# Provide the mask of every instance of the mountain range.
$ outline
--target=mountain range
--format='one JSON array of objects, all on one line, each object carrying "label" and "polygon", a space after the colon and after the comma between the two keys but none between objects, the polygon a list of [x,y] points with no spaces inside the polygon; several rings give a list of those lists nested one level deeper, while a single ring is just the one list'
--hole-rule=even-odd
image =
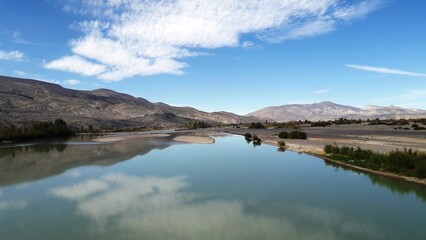
[{"label": "mountain range", "polygon": [[417,118],[426,118],[426,110],[410,109],[393,106],[379,106],[371,105],[361,108],[337,104],[329,101],[311,104],[295,104],[267,107],[243,116],[228,112],[204,112],[191,107],[177,107],[162,103],[153,103],[143,98],[137,97],[107,89],[98,89],[90,91],[85,91],[68,89],[56,84],[35,80],[0,76],[0,125],[10,126],[12,123],[16,126],[28,125],[35,121],[52,121],[58,118],[65,120],[69,125],[79,129],[82,125],[85,129],[90,125],[94,128],[129,128],[152,127],[174,127],[189,124],[195,121],[201,121],[213,124],[234,124],[270,120],[279,122],[286,121],[309,120],[313,121],[324,120],[332,120],[340,118],[357,119],[373,119],[378,118],[382,119]]},{"label": "mountain range", "polygon": [[164,103],[153,103],[143,98],[136,97],[106,89],[99,89],[91,91],[84,91],[68,89],[56,84],[34,80],[0,76],[0,125],[9,125],[13,124],[17,126],[27,125],[35,121],[52,121],[57,118],[63,119],[70,125],[78,128],[82,126],[86,128],[91,125],[95,128],[116,128],[139,127],[168,127],[179,126],[197,121],[230,124],[258,121],[257,117],[241,116],[227,112],[203,112],[191,107],[177,107],[168,105]]},{"label": "mountain range", "polygon": [[404,108],[391,105],[392,106],[382,106],[370,105],[360,108],[344,105],[337,104],[329,101],[324,101],[324,102],[309,104],[291,104],[287,105],[266,107],[246,115],[266,119],[271,119],[278,122],[289,121],[308,120],[312,121],[327,120],[333,120],[341,118],[354,119],[390,119],[413,118],[426,118],[426,110]]}]

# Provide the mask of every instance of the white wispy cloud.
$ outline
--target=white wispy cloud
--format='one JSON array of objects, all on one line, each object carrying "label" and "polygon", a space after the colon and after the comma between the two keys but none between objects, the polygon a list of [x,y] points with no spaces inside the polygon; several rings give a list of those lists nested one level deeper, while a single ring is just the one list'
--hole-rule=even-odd
[{"label": "white wispy cloud", "polygon": [[[173,74],[182,74],[187,64],[183,62],[183,58],[205,55],[205,51],[223,47],[252,47],[249,42],[240,43],[241,36],[245,34],[254,34],[263,41],[276,42],[320,35],[334,30],[339,23],[361,17],[380,7],[381,0],[366,0],[353,3],[343,0],[266,0],[262,1],[252,0],[217,0],[213,1],[197,0],[161,0],[157,1],[109,0],[86,1],[82,0],[69,0],[64,9],[67,11],[91,16],[92,20],[73,24],[73,28],[78,27],[84,34],[81,38],[70,40],[71,50],[73,55],[54,60],[46,64],[46,68],[66,71],[99,78],[108,81],[114,81],[134,76],[140,76],[164,73]],[[82,62],[85,67],[81,68],[73,64]]]},{"label": "white wispy cloud", "polygon": [[73,79],[69,79],[71,80],[67,80],[63,82],[64,84],[69,85],[76,85],[81,83],[81,81]]},{"label": "white wispy cloud", "polygon": [[326,93],[332,91],[332,89],[319,89],[321,90],[316,90],[311,93],[317,94],[319,94]]},{"label": "white wispy cloud", "polygon": [[12,34],[12,41],[16,43],[28,45],[35,45],[35,43],[28,41],[23,39],[20,32],[18,31],[14,31]]},{"label": "white wispy cloud", "polygon": [[245,41],[241,43],[241,47],[247,49],[262,49],[263,47],[262,45],[254,43],[250,41]]},{"label": "white wispy cloud", "polygon": [[42,81],[54,84],[61,84],[61,82],[57,80],[53,80],[44,78],[42,77],[35,76],[33,77],[29,77],[32,78],[36,80]]},{"label": "white wispy cloud", "polygon": [[23,60],[24,56],[24,53],[14,50],[16,51],[6,51],[0,50],[0,60],[7,60],[18,61]]},{"label": "white wispy cloud", "polygon": [[368,66],[362,65],[346,64],[347,67],[359,70],[374,72],[379,73],[387,74],[402,75],[409,76],[422,77],[426,77],[426,74],[424,73],[420,73],[405,71],[397,69],[395,69],[380,67]]},{"label": "white wispy cloud", "polygon": [[20,76],[25,76],[26,74],[24,71],[14,70],[13,73]]},{"label": "white wispy cloud", "polygon": [[84,76],[93,76],[101,73],[105,71],[106,67],[103,65],[94,63],[87,60],[81,57],[77,56],[66,56],[59,59],[50,62],[44,65],[45,68],[49,69],[53,69],[66,71],[80,74]]},{"label": "white wispy cloud", "polygon": [[375,102],[380,102],[385,104],[401,106],[406,107],[414,107],[419,108],[426,109],[426,89],[415,89],[397,94],[393,94],[391,97],[375,98],[371,100]]},{"label": "white wispy cloud", "polygon": [[417,89],[415,90],[410,90],[409,92],[399,95],[398,98],[403,99],[413,99],[426,98],[426,89]]}]

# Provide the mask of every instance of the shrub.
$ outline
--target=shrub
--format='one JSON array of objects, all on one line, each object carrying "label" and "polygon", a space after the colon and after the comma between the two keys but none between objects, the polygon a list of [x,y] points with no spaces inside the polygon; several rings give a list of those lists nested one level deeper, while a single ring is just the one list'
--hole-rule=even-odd
[{"label": "shrub", "polygon": [[188,129],[193,129],[208,128],[212,127],[209,123],[200,121],[196,122],[194,122],[188,125],[187,126]]},{"label": "shrub", "polygon": [[412,124],[413,129],[414,128],[418,128],[420,126],[417,124]]},{"label": "shrub", "polygon": [[296,130],[291,132],[290,131],[289,138],[292,139],[307,139],[307,135],[306,133],[301,131]]},{"label": "shrub", "polygon": [[426,130],[426,128],[424,127],[415,127],[414,130]]},{"label": "shrub", "polygon": [[319,121],[320,122],[315,122],[311,123],[311,127],[322,127],[331,126],[332,124],[331,122]]},{"label": "shrub", "polygon": [[284,141],[277,141],[278,147],[278,151],[283,152],[286,150],[286,145]]},{"label": "shrub", "polygon": [[253,134],[252,139],[254,143],[257,142],[261,142],[262,140],[255,134]]},{"label": "shrub", "polygon": [[262,123],[258,122],[252,122],[249,127],[251,129],[264,129],[265,127]]},{"label": "shrub", "polygon": [[245,133],[244,135],[245,139],[252,139],[252,135],[249,133]]},{"label": "shrub", "polygon": [[278,135],[279,138],[285,139],[289,138],[289,136],[288,132],[282,131],[284,132],[280,132]]},{"label": "shrub", "polygon": [[324,152],[331,155],[334,159],[347,162],[349,159],[351,164],[362,167],[381,171],[390,172],[407,176],[411,176],[421,178],[426,178],[426,153],[412,150],[413,149],[406,149],[403,151],[399,150],[395,150],[388,153],[387,154],[374,152],[370,150],[365,150],[358,147],[355,149],[352,147],[339,147],[335,145],[326,145],[324,148]]}]

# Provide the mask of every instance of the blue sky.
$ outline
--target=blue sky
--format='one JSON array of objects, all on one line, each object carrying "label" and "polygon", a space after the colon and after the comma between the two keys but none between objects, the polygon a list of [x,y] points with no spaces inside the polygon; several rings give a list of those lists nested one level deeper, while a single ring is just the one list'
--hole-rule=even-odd
[{"label": "blue sky", "polygon": [[0,75],[30,78],[58,83],[67,88],[86,90],[107,88],[145,98],[154,102],[164,102],[172,105],[191,106],[207,111],[225,110],[241,114],[245,114],[266,106],[294,103],[310,103],[328,100],[343,104],[363,107],[368,104],[397,106],[426,109],[426,2],[422,0],[367,0],[363,1],[347,0],[294,0],[282,1],[274,0],[254,1],[220,0],[214,1],[192,0],[159,1],[113,0],[98,0],[94,1],[78,0],[0,0]]}]

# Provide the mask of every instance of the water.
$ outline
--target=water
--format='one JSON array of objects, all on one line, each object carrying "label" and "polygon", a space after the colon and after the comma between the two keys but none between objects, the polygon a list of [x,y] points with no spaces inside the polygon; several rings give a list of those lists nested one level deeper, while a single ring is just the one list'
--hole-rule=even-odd
[{"label": "water", "polygon": [[307,155],[288,151],[279,153],[275,147],[264,145],[254,148],[240,136],[216,137],[216,143],[211,145],[185,144],[174,143],[168,140],[155,139],[140,141],[127,141],[108,144],[88,144],[79,139],[66,142],[59,141],[0,148],[0,239],[115,239],[328,239],[426,239],[426,191],[424,187],[360,173],[325,164],[323,160]]}]

